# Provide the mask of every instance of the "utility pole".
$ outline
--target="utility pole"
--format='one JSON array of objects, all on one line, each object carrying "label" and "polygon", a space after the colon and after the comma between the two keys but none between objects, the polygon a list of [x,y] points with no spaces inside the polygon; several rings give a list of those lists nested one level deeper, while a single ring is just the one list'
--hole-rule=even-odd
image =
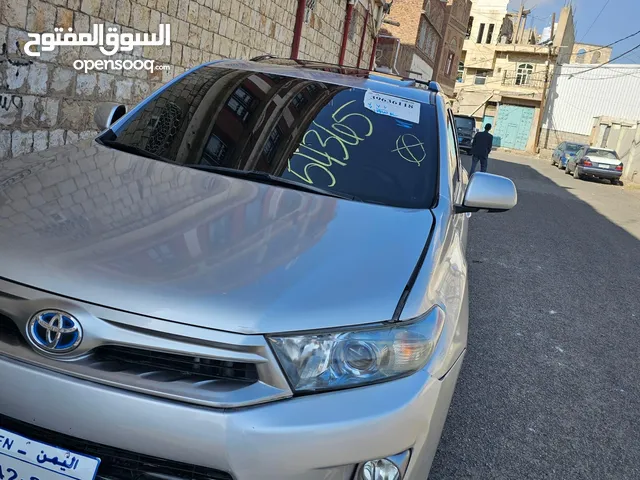
[{"label": "utility pole", "polygon": [[514,37],[512,43],[517,44],[519,43],[520,27],[522,17],[524,10],[524,2],[521,2],[521,5],[518,14],[516,25],[516,29]]},{"label": "utility pole", "polygon": [[[545,109],[546,109],[547,93],[549,88],[550,80],[551,57],[552,43],[549,43],[548,48],[548,54],[545,71],[544,86],[542,93],[540,108],[539,112],[534,145],[534,152],[539,154],[539,146],[540,140]],[[555,12],[552,18],[552,33],[555,25]]]}]

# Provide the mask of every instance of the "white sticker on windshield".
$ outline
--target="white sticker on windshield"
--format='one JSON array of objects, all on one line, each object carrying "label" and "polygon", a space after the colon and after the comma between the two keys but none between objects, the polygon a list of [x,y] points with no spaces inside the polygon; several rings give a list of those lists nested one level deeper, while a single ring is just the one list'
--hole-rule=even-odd
[{"label": "white sticker on windshield", "polygon": [[378,114],[385,115],[400,119],[409,121],[418,124],[420,117],[420,103],[394,96],[367,90],[364,97],[364,107]]}]

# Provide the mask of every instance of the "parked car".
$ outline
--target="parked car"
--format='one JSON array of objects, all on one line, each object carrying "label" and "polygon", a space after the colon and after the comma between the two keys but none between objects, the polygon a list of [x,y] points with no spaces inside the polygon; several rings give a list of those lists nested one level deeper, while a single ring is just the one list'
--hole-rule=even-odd
[{"label": "parked car", "polygon": [[570,157],[566,166],[565,173],[569,174],[573,173],[574,178],[579,179],[586,177],[591,177],[610,180],[611,184],[619,184],[623,171],[623,165],[616,152],[612,150],[585,146],[580,149],[574,157]]},{"label": "parked car", "polygon": [[470,212],[509,210],[518,200],[511,180],[481,172],[469,177],[460,162],[454,119],[437,84],[378,75],[372,72],[314,63],[271,60],[262,62],[221,61],[199,66],[175,78],[125,115],[122,105],[101,105],[95,116],[103,132],[94,140],[35,153],[0,163],[0,383],[1,471],[16,478],[135,479],[248,480],[427,479],[466,350],[468,321],[467,231]]},{"label": "parked car", "polygon": [[562,142],[553,152],[551,160],[551,164],[556,166],[560,169],[565,169],[568,159],[574,156],[579,152],[581,148],[585,147],[587,145],[569,142]]},{"label": "parked car", "polygon": [[457,132],[459,148],[470,155],[473,139],[477,130],[475,126],[475,119],[469,116],[461,115],[454,115],[456,127],[456,132]]}]

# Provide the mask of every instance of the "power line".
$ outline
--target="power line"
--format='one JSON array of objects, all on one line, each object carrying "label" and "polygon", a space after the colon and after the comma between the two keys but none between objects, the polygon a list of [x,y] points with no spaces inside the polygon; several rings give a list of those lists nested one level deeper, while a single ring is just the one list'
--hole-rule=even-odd
[{"label": "power line", "polygon": [[[621,42],[638,35],[639,33],[640,35],[640,30],[638,31],[618,40],[615,41],[607,45],[591,50],[586,51],[583,53],[590,53],[608,48],[613,46]],[[572,54],[572,56],[575,56],[579,54],[577,54]]]},{"label": "power line", "polygon": [[581,40],[585,38],[585,37],[589,32],[595,24],[610,2],[610,0],[606,0],[608,1],[605,3],[600,11],[590,26],[582,37]]}]

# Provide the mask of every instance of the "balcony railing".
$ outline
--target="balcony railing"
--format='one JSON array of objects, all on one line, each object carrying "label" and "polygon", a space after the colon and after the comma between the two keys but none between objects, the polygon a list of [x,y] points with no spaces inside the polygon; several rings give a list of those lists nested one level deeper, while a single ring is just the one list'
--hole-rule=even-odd
[{"label": "balcony railing", "polygon": [[502,85],[507,86],[513,86],[534,89],[540,89],[544,88],[544,73],[526,73],[508,72],[504,72],[502,79]]}]

